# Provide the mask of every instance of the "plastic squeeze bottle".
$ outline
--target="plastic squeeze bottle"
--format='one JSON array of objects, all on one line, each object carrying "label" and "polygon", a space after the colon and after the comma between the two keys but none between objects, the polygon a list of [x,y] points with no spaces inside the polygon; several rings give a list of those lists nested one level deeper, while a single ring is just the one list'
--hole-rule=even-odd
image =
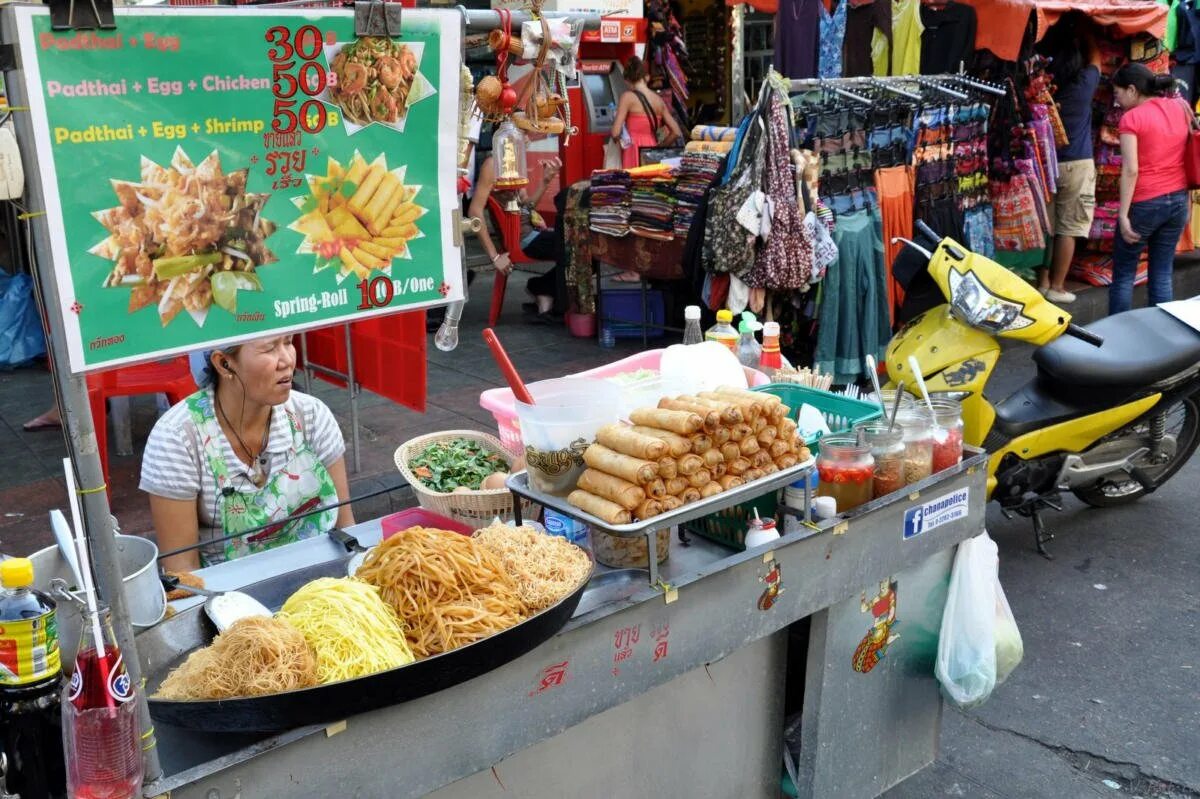
[{"label": "plastic squeeze bottle", "polygon": [[732,325],[733,313],[724,308],[716,313],[717,323],[705,333],[705,340],[720,342],[736,354],[739,337],[738,331]]},{"label": "plastic squeeze bottle", "polygon": [[771,321],[764,324],[763,331],[762,353],[759,364],[762,368],[770,370],[782,368],[782,359],[779,342],[780,330],[780,325],[776,322]]},{"label": "plastic squeeze bottle", "polygon": [[762,355],[762,348],[755,336],[755,332],[763,327],[751,311],[742,312],[742,317],[739,327],[740,336],[736,352],[739,361],[744,367],[755,368],[759,366]]},{"label": "plastic squeeze bottle", "polygon": [[701,343],[704,339],[700,324],[701,312],[699,306],[694,305],[690,305],[685,308],[685,327],[683,339],[683,344],[688,345]]}]

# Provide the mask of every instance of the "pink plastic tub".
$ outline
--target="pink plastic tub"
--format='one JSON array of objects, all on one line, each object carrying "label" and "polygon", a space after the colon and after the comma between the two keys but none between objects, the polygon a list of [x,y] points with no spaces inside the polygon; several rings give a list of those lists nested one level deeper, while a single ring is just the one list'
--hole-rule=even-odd
[{"label": "pink plastic tub", "polygon": [[[506,449],[515,454],[522,454],[524,450],[512,392],[508,387],[485,390],[480,397],[480,405],[491,412],[496,419],[500,440]],[[627,372],[643,369],[658,370],[664,349],[653,349],[596,368],[564,377],[604,378]],[[755,369],[745,368],[748,383],[751,387],[768,384],[770,380],[765,374]]]}]

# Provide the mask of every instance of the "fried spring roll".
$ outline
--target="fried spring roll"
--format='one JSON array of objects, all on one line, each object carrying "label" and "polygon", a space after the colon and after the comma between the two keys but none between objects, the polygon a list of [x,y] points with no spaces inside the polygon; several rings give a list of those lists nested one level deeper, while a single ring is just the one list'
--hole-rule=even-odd
[{"label": "fried spring roll", "polygon": [[701,456],[704,462],[706,468],[712,469],[716,465],[724,463],[724,457],[720,450],[714,448],[707,451]]},{"label": "fried spring roll", "polygon": [[708,467],[714,478],[714,479],[718,479],[726,474],[727,470],[727,466],[723,461],[710,467]]},{"label": "fried spring roll", "polygon": [[766,406],[752,400],[744,400],[740,398],[723,395],[711,392],[702,392],[697,397],[709,400],[713,402],[722,402],[734,405],[741,411],[744,421],[748,422],[759,417]]},{"label": "fried spring roll", "polygon": [[777,426],[771,425],[765,427],[755,435],[761,446],[768,447],[775,441],[778,435],[777,430]]},{"label": "fried spring roll", "polygon": [[596,433],[596,442],[618,453],[649,461],[656,461],[667,455],[668,448],[666,443],[659,439],[634,432],[629,426],[615,424],[611,424],[600,428]]},{"label": "fried spring roll", "polygon": [[721,446],[720,450],[724,460],[727,464],[735,460],[741,456],[739,444],[731,441]]},{"label": "fried spring roll", "polygon": [[750,461],[742,456],[732,461],[727,463],[727,474],[732,474],[736,476],[742,476],[752,468]]},{"label": "fried spring roll", "polygon": [[618,504],[628,510],[633,510],[646,499],[646,493],[641,487],[619,477],[589,468],[581,474],[577,484],[578,488]]},{"label": "fried spring roll", "polygon": [[744,482],[741,478],[733,475],[726,475],[718,479],[718,481],[724,490],[729,490],[743,484]]},{"label": "fried spring roll", "polygon": [[703,420],[696,414],[685,411],[666,410],[658,408],[642,408],[631,412],[630,419],[635,425],[653,427],[687,436],[698,432],[703,426]]},{"label": "fried spring roll", "polygon": [[630,511],[615,503],[585,491],[576,489],[568,495],[568,503],[594,516],[609,524],[628,524],[631,520]]},{"label": "fried spring roll", "polygon": [[677,460],[677,468],[679,476],[689,476],[703,468],[704,462],[701,456],[693,454],[687,454]]},{"label": "fried spring roll", "polygon": [[670,495],[663,498],[661,502],[664,512],[669,512],[677,509],[683,505],[683,501],[679,497]]},{"label": "fried spring roll", "polygon": [[737,397],[744,397],[764,404],[768,407],[782,405],[782,401],[779,397],[769,393],[752,391],[731,386],[720,386],[715,390],[719,394]]},{"label": "fried spring roll", "polygon": [[791,453],[793,447],[788,442],[784,440],[777,439],[769,444],[768,450],[773,460],[777,459],[783,455]]},{"label": "fried spring roll", "polygon": [[797,430],[797,422],[788,417],[784,417],[778,421],[776,425],[778,430],[778,437],[789,441],[794,438]]},{"label": "fried spring roll", "polygon": [[756,438],[749,436],[739,441],[739,446],[742,456],[749,456],[754,454],[759,451],[761,448]]},{"label": "fried spring roll", "polygon": [[773,424],[777,424],[782,419],[787,417],[791,411],[790,407],[786,405],[780,404],[769,409],[769,416]]},{"label": "fried spring roll", "polygon": [[658,499],[647,499],[632,512],[635,519],[642,520],[648,519],[661,514],[663,511],[663,505]]},{"label": "fried spring roll", "polygon": [[724,489],[720,483],[716,481],[713,481],[700,488],[700,494],[702,498],[706,498],[721,493]]},{"label": "fried spring roll", "polygon": [[700,497],[699,489],[692,487],[688,487],[679,498],[686,504],[697,501]]},{"label": "fried spring roll", "polygon": [[697,433],[690,437],[692,448],[692,453],[698,455],[702,455],[711,450],[713,443],[711,437],[704,433]]},{"label": "fried spring roll", "polygon": [[666,456],[658,460],[659,470],[659,477],[666,480],[676,477],[678,473],[676,459],[670,456]]},{"label": "fried spring roll", "polygon": [[722,422],[727,426],[743,422],[744,416],[740,408],[732,403],[709,399],[699,396],[686,395],[679,398],[684,401],[691,402],[717,410],[720,414]]},{"label": "fried spring roll", "polygon": [[751,468],[742,475],[743,480],[748,483],[761,478],[765,473],[760,469]]},{"label": "fried spring roll", "polygon": [[665,483],[666,494],[672,496],[677,496],[683,492],[690,484],[686,477],[679,476],[668,479]]},{"label": "fried spring roll", "polygon": [[768,451],[760,449],[758,452],[754,453],[752,457],[750,457],[752,468],[763,468],[766,464],[774,462]]},{"label": "fried spring roll", "polygon": [[701,469],[688,476],[688,480],[691,486],[698,488],[702,487],[708,483],[713,479],[711,472],[707,469]]},{"label": "fried spring roll", "polygon": [[785,469],[796,465],[799,461],[796,455],[791,454],[787,454],[775,459],[775,465],[780,469]]},{"label": "fried spring roll", "polygon": [[634,432],[664,441],[668,446],[668,454],[673,457],[678,457],[691,451],[691,443],[688,438],[658,428],[637,425],[631,428]]},{"label": "fried spring roll", "polygon": [[748,436],[753,435],[753,430],[751,424],[747,423],[739,423],[730,429],[730,441],[740,442]]},{"label": "fried spring roll", "polygon": [[648,483],[644,486],[645,494],[650,498],[658,499],[667,494],[664,481],[660,478],[656,478]]},{"label": "fried spring roll", "polygon": [[753,433],[756,435],[768,427],[770,423],[768,417],[764,415],[755,420],[751,425]]},{"label": "fried spring roll", "polygon": [[589,467],[626,480],[639,485],[643,485],[655,479],[658,472],[658,464],[618,453],[600,444],[591,444],[584,453],[584,461]]},{"label": "fried spring roll", "polygon": [[779,471],[779,468],[772,462],[768,461],[761,469],[764,475],[769,475]]},{"label": "fried spring roll", "polygon": [[709,435],[713,441],[714,446],[719,447],[729,441],[731,436],[731,432],[729,428],[724,426],[718,428]]},{"label": "fried spring roll", "polygon": [[664,397],[659,400],[658,407],[660,409],[694,413],[702,419],[703,429],[711,432],[721,425],[720,413],[714,409]]}]

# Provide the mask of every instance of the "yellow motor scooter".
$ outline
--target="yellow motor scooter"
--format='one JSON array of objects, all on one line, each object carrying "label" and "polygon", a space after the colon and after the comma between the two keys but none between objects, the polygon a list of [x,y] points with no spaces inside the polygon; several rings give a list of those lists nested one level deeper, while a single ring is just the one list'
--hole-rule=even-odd
[{"label": "yellow motor scooter", "polygon": [[[947,394],[962,402],[965,442],[989,451],[988,492],[1006,513],[1032,518],[1037,548],[1043,555],[1049,538],[1040,513],[1047,508],[1061,510],[1060,493],[1067,489],[1088,505],[1106,507],[1126,504],[1154,491],[1181,468],[1200,443],[1200,333],[1159,308],[1139,309],[1111,316],[1084,328],[1072,324],[1070,314],[1046,300],[1035,288],[1003,267],[918,223],[922,235],[938,243],[932,253],[911,240],[904,243],[928,260],[928,272],[949,302],[912,318],[892,339],[885,353],[889,384],[915,384],[907,360],[916,355],[929,391]],[[1039,374],[1007,399],[993,405],[983,391],[1001,353],[998,336],[1026,341],[1039,347],[1033,355]]]}]

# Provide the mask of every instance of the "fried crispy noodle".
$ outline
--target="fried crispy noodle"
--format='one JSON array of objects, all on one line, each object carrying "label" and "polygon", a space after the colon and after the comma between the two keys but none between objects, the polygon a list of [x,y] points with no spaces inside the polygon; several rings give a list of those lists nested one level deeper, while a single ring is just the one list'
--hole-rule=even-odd
[{"label": "fried crispy noodle", "polygon": [[382,596],[406,623],[406,633],[414,655],[421,658],[455,649],[513,626],[524,620],[527,612],[516,582],[505,570],[500,558],[467,536],[438,529],[413,527],[393,536],[371,550],[356,574],[357,578],[379,587]]},{"label": "fried crispy noodle", "polygon": [[168,700],[210,700],[263,695],[310,687],[318,683],[316,661],[301,632],[287,622],[272,618],[248,617],[235,622],[226,632],[217,636],[211,645],[191,653],[186,660],[169,674],[160,687],[156,698]]},{"label": "fried crispy noodle", "polygon": [[561,537],[545,534],[530,526],[513,527],[503,524],[494,524],[476,532],[473,539],[500,558],[507,572],[515,578],[521,597],[531,612],[536,613],[553,605],[576,589],[591,573],[591,561],[583,550]]},{"label": "fried crispy noodle", "polygon": [[354,678],[405,665],[415,660],[406,642],[403,626],[393,609],[381,599],[379,589],[358,580],[347,578],[321,578],[303,585],[284,604],[278,616],[300,630],[316,656],[319,681],[325,683]]}]

